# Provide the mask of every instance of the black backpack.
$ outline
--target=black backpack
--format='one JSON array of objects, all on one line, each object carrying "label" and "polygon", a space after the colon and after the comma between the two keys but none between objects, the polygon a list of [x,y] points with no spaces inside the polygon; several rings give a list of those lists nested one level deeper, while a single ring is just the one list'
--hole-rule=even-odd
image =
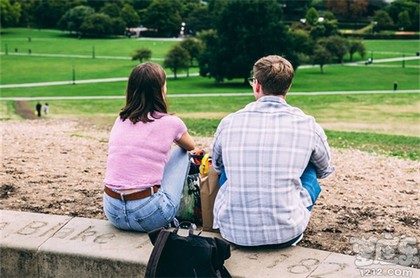
[{"label": "black backpack", "polygon": [[[205,237],[193,234],[193,228],[190,222],[186,222],[189,226],[189,234],[187,237],[178,235],[179,226],[171,232],[163,228],[150,232],[149,237],[154,247],[148,262],[145,277],[232,277],[224,266],[224,261],[230,257],[230,244],[221,239]],[[183,221],[180,225],[186,225]]]}]

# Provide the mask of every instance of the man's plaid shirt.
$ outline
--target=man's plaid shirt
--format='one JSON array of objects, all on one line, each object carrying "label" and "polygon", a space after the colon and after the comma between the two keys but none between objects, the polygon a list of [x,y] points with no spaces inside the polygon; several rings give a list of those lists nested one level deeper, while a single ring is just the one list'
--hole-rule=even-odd
[{"label": "man's plaid shirt", "polygon": [[330,151],[326,136],[322,128],[315,122],[314,118],[303,113],[300,109],[290,106],[282,98],[275,96],[265,96],[249,104],[245,108],[227,116],[222,120],[217,129],[212,146],[212,157],[214,169],[219,173],[224,166],[226,172],[227,180],[220,189],[216,198],[214,210],[214,228],[219,228],[222,236],[227,240],[239,245],[250,246],[284,243],[300,235],[305,229],[309,221],[310,213],[306,207],[312,205],[309,194],[301,185],[300,177],[310,160],[317,169],[317,178],[323,178],[334,172],[334,167],[330,166]]}]

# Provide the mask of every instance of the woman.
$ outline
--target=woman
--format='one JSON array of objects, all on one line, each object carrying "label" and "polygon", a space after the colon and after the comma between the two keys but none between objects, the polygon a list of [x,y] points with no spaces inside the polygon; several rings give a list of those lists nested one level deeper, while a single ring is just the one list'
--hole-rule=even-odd
[{"label": "woman", "polygon": [[[126,93],[126,103],[115,122],[110,134],[107,167],[104,183],[104,212],[109,221],[119,229],[149,232],[154,229],[168,225],[174,218],[180,203],[183,187],[189,168],[189,158],[188,151],[195,149],[195,144],[182,120],[175,116],[168,114],[166,100],[166,74],[160,65],[153,63],[144,63],[135,67],[132,71],[129,78]],[[178,146],[170,152],[174,141]]]}]

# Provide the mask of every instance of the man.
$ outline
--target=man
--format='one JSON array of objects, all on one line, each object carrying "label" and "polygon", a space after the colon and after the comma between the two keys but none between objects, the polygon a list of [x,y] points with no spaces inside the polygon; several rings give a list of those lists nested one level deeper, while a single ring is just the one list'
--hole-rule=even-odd
[{"label": "man", "polygon": [[294,76],[294,71],[290,62],[279,56],[271,55],[258,60],[253,67],[254,77],[250,79],[256,101],[249,104],[244,108],[224,118],[218,126],[212,146],[212,156],[214,169],[227,178],[221,186],[215,201],[214,212],[214,228],[219,228],[223,238],[237,245],[246,246],[275,245],[282,247],[293,245],[300,241],[309,221],[311,208],[320,192],[317,178],[325,178],[335,170],[330,164],[330,151],[326,136],[322,128],[315,122],[314,118],[305,114],[299,109],[288,105],[285,100]]},{"label": "man", "polygon": [[36,107],[37,116],[40,117],[41,117],[41,110],[42,106],[40,102],[37,102]]}]

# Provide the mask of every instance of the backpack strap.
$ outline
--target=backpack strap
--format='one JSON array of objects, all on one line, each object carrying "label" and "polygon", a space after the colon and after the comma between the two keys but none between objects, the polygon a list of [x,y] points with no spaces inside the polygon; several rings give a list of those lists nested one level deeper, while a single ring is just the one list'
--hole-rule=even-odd
[{"label": "backpack strap", "polygon": [[150,277],[156,277],[156,273],[160,257],[165,246],[167,240],[171,232],[166,231],[162,229],[159,234],[154,245],[154,247],[149,259],[147,266],[146,271],[145,277],[149,278]]}]

